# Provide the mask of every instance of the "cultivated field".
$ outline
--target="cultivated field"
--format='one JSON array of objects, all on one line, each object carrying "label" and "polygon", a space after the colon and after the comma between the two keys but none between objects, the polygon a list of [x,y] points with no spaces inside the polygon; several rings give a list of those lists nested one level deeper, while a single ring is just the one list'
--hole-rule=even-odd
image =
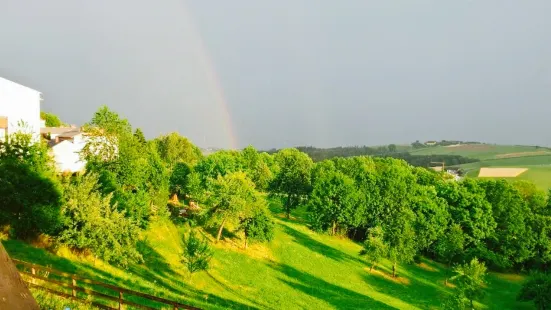
[{"label": "cultivated field", "polygon": [[[467,177],[484,177],[505,178],[511,180],[525,180],[534,182],[540,188],[546,190],[551,188],[551,154],[548,148],[539,148],[528,146],[477,145],[464,145],[455,147],[438,147],[427,149],[423,149],[411,153],[416,154],[431,154],[429,150],[435,154],[452,154],[481,159],[479,162],[464,164],[458,166],[466,172]],[[487,169],[489,168],[504,168],[502,169]],[[510,170],[513,168],[518,170]]]},{"label": "cultivated field", "polygon": [[516,146],[502,145],[480,144],[471,144],[473,145],[464,144],[466,145],[429,147],[410,151],[411,154],[416,155],[435,155],[439,154],[458,155],[482,160],[506,158],[540,155],[549,155],[551,151],[550,149],[532,146]]}]

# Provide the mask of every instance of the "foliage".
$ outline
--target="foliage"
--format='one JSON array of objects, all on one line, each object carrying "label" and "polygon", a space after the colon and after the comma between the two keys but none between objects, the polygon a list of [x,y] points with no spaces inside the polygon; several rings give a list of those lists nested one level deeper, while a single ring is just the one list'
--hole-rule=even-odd
[{"label": "foliage", "polygon": [[485,282],[486,272],[486,267],[484,263],[480,262],[475,257],[468,263],[457,266],[452,270],[457,274],[450,279],[456,283],[459,294],[470,301],[471,308],[474,308],[473,301],[484,296],[483,286]]},{"label": "foliage", "polygon": [[384,232],[381,227],[374,227],[369,230],[367,237],[363,244],[363,248],[360,252],[360,255],[365,256],[366,258],[372,265],[370,269],[372,271],[380,261],[384,258],[388,256],[388,247],[384,240]]},{"label": "foliage", "polygon": [[59,217],[61,197],[61,190],[53,172],[54,168],[45,145],[41,143],[33,141],[31,134],[15,133],[8,137],[6,142],[0,144],[0,224],[10,224],[15,236],[21,238],[33,237],[41,233],[55,233],[59,227]]},{"label": "foliage", "polygon": [[141,144],[144,145],[148,142],[147,141],[143,132],[140,128],[137,128],[134,133],[134,135],[135,139]]},{"label": "foliage", "polygon": [[155,139],[158,152],[163,160],[169,167],[173,167],[177,162],[183,162],[192,165],[194,164],[202,158],[202,154],[199,148],[193,145],[191,141],[175,132],[174,132],[167,135],[161,136]]},{"label": "foliage", "polygon": [[220,176],[215,180],[212,188],[212,192],[208,200],[208,205],[211,206],[209,213],[211,220],[219,225],[217,240],[220,240],[224,226],[228,222],[236,223],[240,220],[250,216],[254,208],[259,207],[265,203],[263,199],[255,189],[254,183],[242,172],[235,172],[224,176]]},{"label": "foliage", "polygon": [[91,251],[96,256],[109,262],[124,266],[132,262],[138,262],[142,260],[141,255],[137,252],[136,247],[140,230],[134,221],[126,217],[124,211],[118,211],[115,205],[111,204],[111,195],[102,196],[98,189],[98,179],[96,175],[90,174],[77,178],[68,183],[65,188],[64,203],[62,210],[63,218],[63,228],[59,238],[61,242],[75,249]]},{"label": "foliage", "polygon": [[262,190],[267,190],[269,183],[273,178],[273,174],[267,162],[270,160],[269,155],[265,153],[264,154],[258,153],[256,149],[251,146],[247,146],[241,153],[243,160],[244,170],[255,184],[257,189]]},{"label": "foliage", "polygon": [[453,262],[454,258],[463,252],[465,245],[465,236],[459,224],[451,224],[443,235],[436,243],[434,247],[434,252],[443,260],[449,265]]},{"label": "foliage", "polygon": [[312,161],[306,154],[302,153],[296,149],[284,149],[275,154],[275,160],[278,164],[279,170],[270,184],[270,190],[272,194],[283,196],[285,200],[284,208],[286,212],[288,218],[292,209],[296,208],[305,197],[310,193],[311,187],[311,182],[310,178],[313,165]]},{"label": "foliage", "polygon": [[339,227],[344,226],[350,222],[358,202],[358,196],[354,182],[351,178],[338,171],[330,171],[317,178],[313,191],[309,199],[308,205],[314,227],[323,230],[330,229],[331,234],[335,235]]},{"label": "foliage", "polygon": [[45,120],[45,123],[46,127],[60,127],[64,125],[64,123],[60,120],[58,116],[52,113],[41,111],[40,116],[42,120]]},{"label": "foliage", "polygon": [[170,179],[170,191],[172,194],[181,195],[188,193],[190,191],[188,187],[189,178],[192,171],[192,168],[187,164],[183,162],[178,162],[174,167],[171,174]]},{"label": "foliage", "polygon": [[28,165],[23,162],[17,161],[10,159],[2,159],[0,162],[0,224],[10,224],[14,235],[19,238],[28,238],[36,236],[40,233],[55,233],[59,227],[59,219],[61,195],[61,189],[56,181],[34,170]]},{"label": "foliage", "polygon": [[249,240],[254,241],[261,242],[265,242],[273,240],[275,235],[274,231],[275,225],[273,220],[265,206],[261,206],[254,209],[251,215],[247,217],[241,219],[240,225],[240,229],[243,230],[245,237],[245,248],[247,248]]},{"label": "foliage", "polygon": [[530,275],[530,277],[523,286],[518,296],[518,300],[523,301],[533,301],[536,307],[536,309],[540,310],[551,309],[551,275],[538,272],[535,272]]},{"label": "foliage", "polygon": [[186,267],[190,274],[192,274],[199,271],[203,271],[209,269],[209,263],[213,255],[207,240],[201,239],[196,235],[195,231],[191,230],[187,239],[184,235],[182,238],[183,248],[182,262]]}]

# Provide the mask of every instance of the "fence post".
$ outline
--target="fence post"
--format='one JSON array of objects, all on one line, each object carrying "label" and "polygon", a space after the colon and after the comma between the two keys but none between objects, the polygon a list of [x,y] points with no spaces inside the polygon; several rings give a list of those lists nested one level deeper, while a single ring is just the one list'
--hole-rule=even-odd
[{"label": "fence post", "polygon": [[121,310],[122,309],[123,301],[123,295],[122,291],[119,291],[119,308],[117,309]]},{"label": "fence post", "polygon": [[75,275],[72,275],[72,296],[76,298],[76,280]]},{"label": "fence post", "polygon": [[36,281],[34,277],[36,274],[36,270],[33,264],[31,267],[31,274],[33,275],[31,281],[32,284],[36,284]]}]

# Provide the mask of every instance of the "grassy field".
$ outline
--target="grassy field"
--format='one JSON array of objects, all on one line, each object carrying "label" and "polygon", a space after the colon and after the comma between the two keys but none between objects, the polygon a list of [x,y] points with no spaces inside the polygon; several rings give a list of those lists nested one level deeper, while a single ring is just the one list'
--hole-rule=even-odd
[{"label": "grassy field", "polygon": [[463,169],[466,173],[467,177],[478,177],[479,172],[481,167],[488,167],[503,168],[507,167],[526,168],[529,170],[514,178],[505,178],[509,180],[525,180],[534,182],[540,189],[547,190],[551,188],[551,150],[547,148],[531,146],[519,146],[497,145],[481,144],[483,145],[465,145],[453,147],[430,147],[411,151],[412,154],[420,155],[441,154],[458,155],[478,159],[481,161],[457,166]]},{"label": "grassy field", "polygon": [[452,155],[458,155],[483,160],[494,159],[498,159],[505,156],[519,157],[524,156],[532,156],[535,154],[544,154],[546,153],[551,154],[551,150],[544,148],[532,146],[521,146],[501,145],[482,144],[478,145],[464,145],[452,147],[448,146],[447,147],[443,146],[429,147],[410,151],[411,154],[416,155],[439,155],[443,154]]},{"label": "grassy field", "polygon": [[[366,264],[357,256],[361,246],[344,238],[333,237],[312,232],[302,222],[301,216],[305,210],[296,210],[294,219],[286,220],[279,214],[278,205],[272,205],[272,209],[277,213],[277,228],[275,240],[268,245],[252,245],[245,251],[239,238],[227,239],[214,246],[215,252],[211,270],[188,277],[180,262],[180,236],[185,229],[166,221],[153,223],[140,242],[140,249],[145,259],[145,264],[131,266],[127,269],[120,269],[84,258],[76,257],[68,251],[61,251],[61,257],[19,241],[11,240],[4,241],[4,245],[12,257],[72,273],[78,273],[113,284],[183,302],[207,309],[438,309],[443,299],[452,289],[445,286],[444,281],[450,271],[440,264],[424,259],[418,264],[399,266],[397,280],[390,277],[390,265],[387,261],[379,270],[370,273]],[[515,301],[524,277],[518,275],[492,273],[488,278],[486,297],[476,307],[490,309],[533,309],[532,305]],[[204,232],[205,236],[212,239],[210,233]]]}]

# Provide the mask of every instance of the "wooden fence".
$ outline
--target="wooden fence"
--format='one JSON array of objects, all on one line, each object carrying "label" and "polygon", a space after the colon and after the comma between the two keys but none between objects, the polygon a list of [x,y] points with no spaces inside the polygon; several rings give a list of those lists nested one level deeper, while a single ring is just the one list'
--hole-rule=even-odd
[{"label": "wooden fence", "polygon": [[[92,296],[91,304],[99,308],[112,310],[121,309],[127,309],[126,305],[133,309],[146,309],[150,310],[165,309],[185,309],[198,310],[199,308],[194,307],[166,299],[119,287],[76,275],[63,272],[53,269],[22,261],[16,259],[12,259],[29,287],[40,289],[59,296],[76,300],[91,301],[87,298]],[[143,301],[149,301],[149,306],[143,305]],[[156,303],[159,307],[150,306]],[[113,304],[118,306],[112,307]],[[105,305],[109,303],[112,305]]]}]

